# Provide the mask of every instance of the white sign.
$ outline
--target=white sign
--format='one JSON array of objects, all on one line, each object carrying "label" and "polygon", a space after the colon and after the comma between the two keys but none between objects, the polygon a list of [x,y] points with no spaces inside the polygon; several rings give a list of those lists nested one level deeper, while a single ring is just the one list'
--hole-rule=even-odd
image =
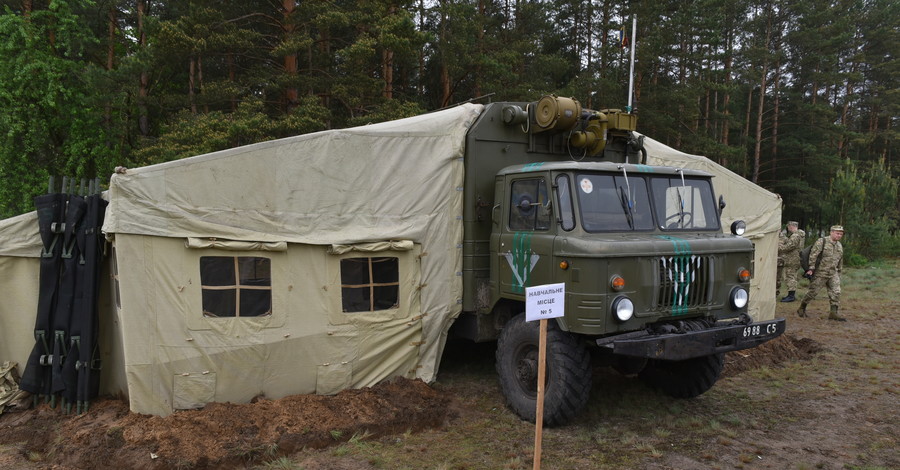
[{"label": "white sign", "polygon": [[562,317],[564,313],[565,283],[557,283],[526,288],[526,321],[533,321],[551,318]]}]

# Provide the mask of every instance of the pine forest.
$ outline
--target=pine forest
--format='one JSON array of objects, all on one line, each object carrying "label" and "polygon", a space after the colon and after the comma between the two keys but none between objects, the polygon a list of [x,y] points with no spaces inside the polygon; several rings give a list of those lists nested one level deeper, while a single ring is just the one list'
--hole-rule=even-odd
[{"label": "pine forest", "polygon": [[857,261],[897,255],[900,250],[899,162],[893,146],[900,138],[900,0],[638,0],[629,2],[553,0],[3,0],[0,15],[0,218],[33,210],[32,198],[45,192],[51,174],[106,180],[116,166],[137,167],[271,139],[413,116],[464,102],[533,101],[548,93],[574,98],[590,109],[625,108],[628,97],[631,44],[635,46],[632,100],[640,132],[687,153],[704,155],[784,198],[783,220],[798,220],[808,233],[822,232],[837,222],[851,227],[845,239]]}]

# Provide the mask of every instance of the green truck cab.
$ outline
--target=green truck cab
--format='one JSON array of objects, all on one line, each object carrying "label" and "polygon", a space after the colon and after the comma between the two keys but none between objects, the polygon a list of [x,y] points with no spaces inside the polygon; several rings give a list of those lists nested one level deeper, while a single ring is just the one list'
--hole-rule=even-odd
[{"label": "green truck cab", "polygon": [[523,418],[534,421],[537,384],[538,326],[525,322],[525,287],[565,283],[565,315],[550,322],[544,421],[547,425],[562,424],[575,417],[586,404],[591,388],[591,348],[595,348],[594,358],[678,397],[692,397],[707,391],[719,377],[726,352],[754,347],[785,332],[784,319],[756,322],[747,313],[754,249],[752,242],[742,236],[743,222],[735,222],[726,234],[719,222],[725,200],[716,198],[711,174],[696,170],[647,165],[641,137],[634,135],[636,116],[617,110],[585,110],[573,99],[547,96],[534,103],[490,103],[467,133],[465,159],[463,273],[464,292],[462,313],[452,332],[475,341],[498,340],[496,356],[502,391],[511,408]]}]

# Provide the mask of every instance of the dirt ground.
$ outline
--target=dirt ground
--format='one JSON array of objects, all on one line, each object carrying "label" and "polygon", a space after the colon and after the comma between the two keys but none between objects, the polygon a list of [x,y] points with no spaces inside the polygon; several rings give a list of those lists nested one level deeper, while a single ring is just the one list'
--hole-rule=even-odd
[{"label": "dirt ground", "polygon": [[[129,413],[127,403],[113,398],[99,399],[85,415],[66,415],[43,404],[31,410],[0,414],[0,468],[41,469],[138,468],[142,469],[275,468],[363,470],[381,468],[433,468],[437,469],[530,468],[531,446],[515,444],[509,452],[499,429],[486,431],[497,434],[493,448],[508,454],[496,463],[455,464],[436,462],[428,447],[449,438],[457,427],[465,434],[496,421],[527,438],[530,424],[518,422],[503,406],[495,383],[486,383],[492,368],[490,354],[458,354],[468,347],[450,344],[444,362],[438,381],[432,387],[419,381],[395,379],[367,389],[345,391],[333,396],[292,396],[277,400],[260,399],[248,404],[211,404],[201,410],[179,412],[164,418]],[[713,426],[732,415],[731,431],[713,438],[699,430],[691,441],[658,432],[645,438],[644,448],[623,438],[612,443],[650,450],[647,457],[629,457],[633,468],[672,469],[773,468],[900,469],[898,406],[900,339],[900,301],[871,305],[863,294],[848,299],[844,311],[851,321],[842,323],[825,320],[826,301],[819,301],[810,308],[810,318],[798,318],[793,312],[797,304],[778,304],[777,315],[789,319],[786,335],[761,347],[727,354],[724,377],[713,389],[684,410],[686,414],[714,416]],[[603,423],[590,417],[558,430],[548,430],[549,446],[556,439],[584,446],[586,455],[603,448]],[[364,440],[374,443],[366,452],[388,451],[405,444],[404,454],[421,453],[420,459],[394,466],[388,453],[380,457],[349,450],[347,445]],[[552,459],[553,452],[548,450],[544,468],[617,468],[599,456],[577,460]],[[741,403],[767,407],[764,414],[736,410]],[[490,443],[468,444],[482,447],[489,463]],[[576,442],[585,434],[592,436],[583,445]],[[458,357],[482,364],[460,364]],[[611,427],[617,422],[606,412]]]}]

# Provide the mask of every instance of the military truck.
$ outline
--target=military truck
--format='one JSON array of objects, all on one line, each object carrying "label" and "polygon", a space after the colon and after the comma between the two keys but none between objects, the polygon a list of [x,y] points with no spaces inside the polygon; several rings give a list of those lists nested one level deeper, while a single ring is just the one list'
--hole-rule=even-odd
[{"label": "military truck", "polygon": [[466,136],[462,312],[451,332],[477,342],[497,340],[496,365],[502,390],[511,409],[524,419],[535,421],[539,326],[525,321],[525,287],[565,282],[565,315],[549,323],[544,422],[548,425],[566,424],[586,405],[591,387],[592,356],[675,397],[691,398],[705,392],[716,382],[723,367],[723,353],[754,347],[784,333],[784,319],[754,322],[747,312],[755,246],[743,236],[745,223],[737,220],[726,234],[719,223],[725,200],[716,198],[711,174],[691,169],[649,166],[642,136],[636,135],[636,114],[614,109],[588,110],[573,99],[548,95],[533,103],[488,103]]}]

